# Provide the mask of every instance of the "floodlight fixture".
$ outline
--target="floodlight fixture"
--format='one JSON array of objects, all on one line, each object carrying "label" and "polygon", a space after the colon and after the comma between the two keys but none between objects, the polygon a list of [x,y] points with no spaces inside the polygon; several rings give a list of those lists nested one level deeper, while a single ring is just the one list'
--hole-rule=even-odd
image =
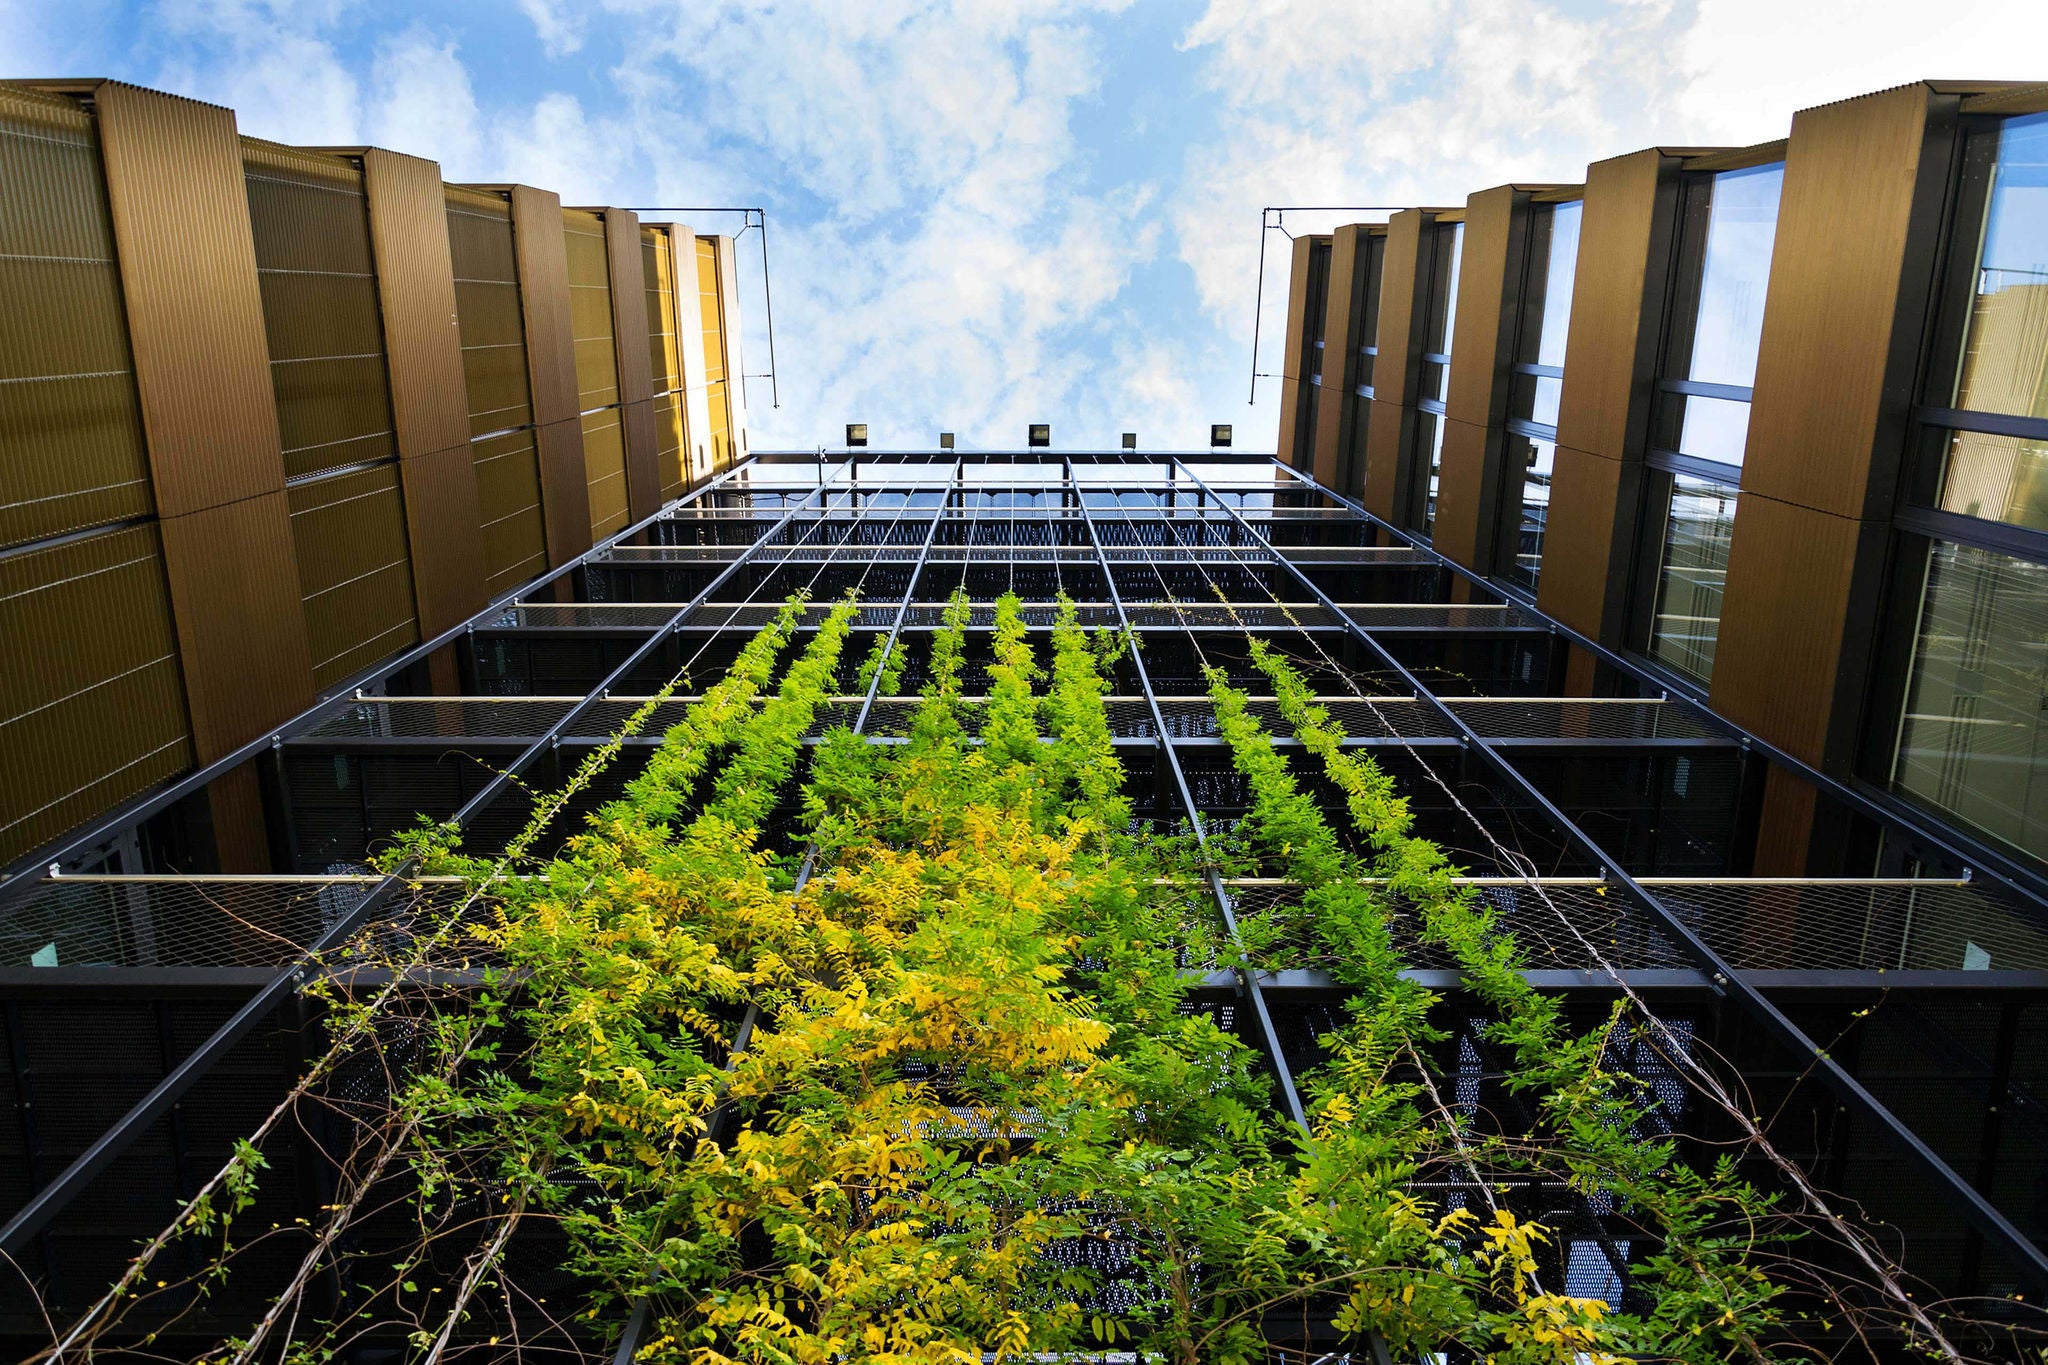
[{"label": "floodlight fixture", "polygon": [[1027,435],[1029,448],[1044,448],[1050,446],[1050,424],[1029,424]]},{"label": "floodlight fixture", "polygon": [[939,436],[939,449],[950,451],[955,449],[955,434],[951,432],[942,432]]},{"label": "floodlight fixture", "polygon": [[1210,447],[1215,448],[1229,448],[1232,444],[1232,426],[1228,424],[1212,424],[1210,431]]},{"label": "floodlight fixture", "polygon": [[851,448],[864,448],[868,446],[868,426],[864,423],[847,423],[846,428],[846,447]]},{"label": "floodlight fixture", "polygon": [[1134,452],[1137,448],[1137,432],[1123,432],[1121,441],[1122,449]]}]

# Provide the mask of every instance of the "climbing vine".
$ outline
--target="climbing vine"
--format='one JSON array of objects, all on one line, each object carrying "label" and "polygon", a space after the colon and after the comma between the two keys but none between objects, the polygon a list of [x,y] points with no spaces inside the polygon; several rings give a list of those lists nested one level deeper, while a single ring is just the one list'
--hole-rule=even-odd
[{"label": "climbing vine", "polygon": [[[186,1317],[243,1274],[266,1285],[266,1309],[215,1357],[327,1362],[394,1341],[429,1364],[455,1352],[602,1351],[637,1317],[641,1360],[728,1363],[973,1362],[1119,1350],[1186,1365],[1270,1359],[1275,1328],[1323,1322],[1337,1344],[1522,1363],[1797,1357],[1779,1334],[1781,1288],[1754,1253],[1787,1233],[1770,1202],[1721,1163],[1697,1172],[1652,1123],[1656,1099],[1614,1062],[1623,1012],[1575,1033],[1556,1000],[1529,988],[1516,940],[1414,826],[1391,780],[1345,740],[1288,662],[1255,639],[1251,650],[1294,737],[1342,794],[1354,829],[1336,830],[1223,673],[1207,674],[1217,726],[1249,794],[1245,819],[1215,847],[1138,817],[1106,701],[1131,640],[1082,630],[1072,601],[1034,638],[1015,596],[997,600],[986,634],[957,593],[923,643],[923,687],[900,735],[817,729],[856,629],[851,595],[822,614],[792,598],[654,746],[646,764],[554,851],[529,853],[562,805],[537,813],[512,860],[463,852],[449,829],[423,824],[388,862],[457,881],[457,910],[420,929],[434,951],[371,937],[317,987],[335,1045],[288,1103],[321,1109],[347,1136],[321,1222],[245,1230],[267,1159],[254,1141],[62,1344],[105,1343],[138,1306],[187,1292]],[[1252,915],[1236,941],[1217,927],[1214,873],[1276,873],[1291,888],[1284,933],[1309,934],[1348,997],[1304,1081],[1306,1127],[1284,1118],[1262,1059],[1223,1021],[1211,967],[1280,943]],[[1443,1003],[1406,968],[1402,907],[1463,971],[1531,1122],[1493,1126],[1442,1088]],[[1558,1283],[1557,1226],[1508,1190],[1539,1187],[1644,1239],[1621,1310]],[[909,634],[878,635],[854,674],[861,692],[894,696],[912,665]],[[617,738],[578,770],[579,791],[624,750]],[[168,1273],[172,1245],[201,1249],[199,1271]],[[394,985],[362,990],[363,968],[382,965]]]}]

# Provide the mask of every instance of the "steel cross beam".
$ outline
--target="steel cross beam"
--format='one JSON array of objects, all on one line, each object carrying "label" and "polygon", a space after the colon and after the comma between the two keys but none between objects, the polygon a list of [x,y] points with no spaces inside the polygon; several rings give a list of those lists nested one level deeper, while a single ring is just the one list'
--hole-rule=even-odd
[{"label": "steel cross beam", "polygon": [[[250,760],[258,758],[284,740],[326,719],[332,712],[351,703],[361,678],[344,686],[268,734],[251,741],[158,790],[120,804],[49,851],[39,850],[0,874],[0,904],[44,876],[49,867],[62,865],[102,844],[114,831],[135,825]],[[677,508],[694,502],[725,484],[756,463],[752,456],[564,564],[499,596],[473,617],[373,668],[372,675],[381,678],[402,670],[472,631],[477,621],[500,610],[505,605],[573,573],[628,538],[673,515]]]},{"label": "steel cross beam", "polygon": [[[371,888],[352,910],[337,920],[295,961],[255,994],[0,1229],[0,1253],[17,1258],[36,1235],[149,1127],[162,1118],[211,1067],[310,977],[321,955],[346,940],[380,907],[403,888],[416,863],[410,859]],[[729,579],[817,495],[822,507],[827,483],[820,483],[750,546],[746,554],[722,571],[693,601],[674,613],[668,626],[650,636],[606,678],[450,818],[453,825],[464,827],[614,685],[625,678],[671,634],[678,623]]]},{"label": "steel cross beam", "polygon": [[1638,661],[1542,613],[1535,604],[1515,602],[1498,585],[1438,551],[1428,542],[1387,520],[1282,461],[1273,458],[1272,466],[1352,511],[1359,519],[1386,532],[1446,571],[1500,600],[1542,616],[1550,631],[1561,636],[1609,666],[1672,697],[1704,721],[1741,732],[1744,745],[1790,771],[1859,814],[1925,842],[1967,869],[1981,869],[2032,904],[2048,896],[2048,881],[1993,847],[1959,838],[1927,820],[1920,812],[1886,793],[1863,790],[1826,773],[1780,747],[1742,730],[1715,712],[1689,689],[1648,671]]},{"label": "steel cross beam", "polygon": [[[1241,947],[1241,936],[1230,897],[1209,854],[1205,825],[1173,747],[1172,739],[1135,639],[1130,653],[1158,740],[1160,755],[1167,764],[1201,850],[1209,887],[1232,943]],[[1290,1118],[1307,1133],[1309,1124],[1256,973],[1241,964],[1235,968],[1240,990],[1252,1009],[1265,1050]],[[1079,509],[1104,580],[1105,589],[1123,629],[1133,635],[1112,568],[1095,529],[1094,511],[1083,504]],[[1067,483],[1073,484],[1071,460],[1062,461]]]},{"label": "steel cross beam", "polygon": [[[1339,611],[1351,635],[1360,641],[1434,710],[1510,787],[1531,802],[1566,840],[1596,862],[1629,902],[1646,912],[1699,967],[1718,994],[1729,995],[1797,1058],[1807,1061],[1839,1099],[1878,1126],[1943,1194],[1954,1202],[1965,1219],[2008,1258],[2034,1293],[2048,1293],[2048,1257],[1993,1205],[1744,976],[1735,970],[1679,916],[1639,883],[1500,752],[1435,695],[1367,629]],[[1218,503],[1326,609],[1336,610],[1332,600],[1233,506]],[[1207,485],[1183,465],[1182,469],[1197,487],[1208,493]]]}]

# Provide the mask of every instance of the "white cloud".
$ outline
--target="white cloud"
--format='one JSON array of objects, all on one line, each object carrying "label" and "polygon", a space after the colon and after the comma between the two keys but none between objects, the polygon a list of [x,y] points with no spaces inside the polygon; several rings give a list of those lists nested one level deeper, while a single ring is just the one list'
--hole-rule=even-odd
[{"label": "white cloud", "polygon": [[356,80],[325,35],[345,7],[345,0],[298,4],[283,0],[175,0],[157,11],[169,34],[179,40],[154,80],[164,88],[234,109],[243,134],[294,144],[349,144],[361,142],[360,97]]},{"label": "white cloud", "polygon": [[495,172],[483,155],[484,133],[468,72],[451,40],[440,39],[418,25],[378,42],[363,119],[370,144],[437,160],[449,180],[481,180]]},{"label": "white cloud", "polygon": [[1814,0],[1790,5],[1773,0],[1700,0],[1698,21],[1687,34],[1680,60],[1689,83],[1678,103],[1682,120],[1701,141],[1746,144],[1785,136],[1793,111],[1922,79],[2041,80],[2048,46],[2048,5],[1997,0],[1946,0],[1937,9],[1904,0]]},{"label": "white cloud", "polygon": [[518,8],[531,21],[547,55],[558,58],[581,50],[584,39],[584,16],[579,5],[573,0],[518,0]]}]

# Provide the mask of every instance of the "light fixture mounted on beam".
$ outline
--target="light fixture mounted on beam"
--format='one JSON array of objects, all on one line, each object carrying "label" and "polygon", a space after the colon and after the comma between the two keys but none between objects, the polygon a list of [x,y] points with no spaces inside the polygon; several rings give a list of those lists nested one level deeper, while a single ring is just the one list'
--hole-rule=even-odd
[{"label": "light fixture mounted on beam", "polygon": [[951,432],[942,432],[939,436],[939,449],[950,451],[955,449],[955,434]]},{"label": "light fixture mounted on beam", "polygon": [[851,448],[864,448],[868,446],[868,426],[864,423],[848,423],[846,427],[846,447]]},{"label": "light fixture mounted on beam", "polygon": [[1233,432],[1231,424],[1213,424],[1210,428],[1210,447],[1215,448],[1231,448]]},{"label": "light fixture mounted on beam", "polygon": [[1028,444],[1029,448],[1045,448],[1050,446],[1050,424],[1029,424],[1027,432]]},{"label": "light fixture mounted on beam", "polygon": [[1123,432],[1121,441],[1122,449],[1134,452],[1137,448],[1137,432]]}]

